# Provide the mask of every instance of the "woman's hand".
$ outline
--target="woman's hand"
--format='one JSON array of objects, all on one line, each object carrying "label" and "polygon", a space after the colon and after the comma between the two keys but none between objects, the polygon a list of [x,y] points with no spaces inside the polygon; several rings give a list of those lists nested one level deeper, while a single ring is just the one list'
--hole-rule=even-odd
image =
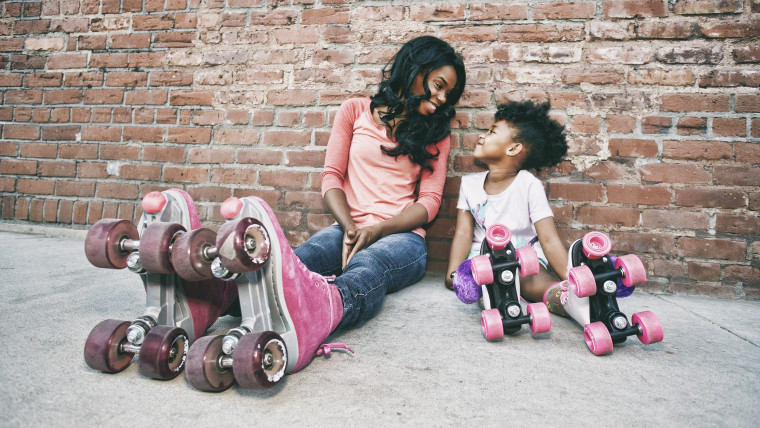
[{"label": "woman's hand", "polygon": [[351,231],[347,231],[344,235],[343,250],[342,258],[343,258],[342,268],[345,270],[348,263],[358,251],[368,247],[382,237],[382,229],[381,224],[374,225],[359,229],[355,229]]}]

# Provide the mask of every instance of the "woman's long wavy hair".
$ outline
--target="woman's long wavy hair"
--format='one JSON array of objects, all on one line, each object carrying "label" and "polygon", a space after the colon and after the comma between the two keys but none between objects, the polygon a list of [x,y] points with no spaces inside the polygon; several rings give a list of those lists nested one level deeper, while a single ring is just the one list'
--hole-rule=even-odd
[{"label": "woman's long wavy hair", "polygon": [[[449,44],[433,36],[421,36],[405,43],[383,70],[383,79],[376,94],[371,97],[373,110],[378,106],[388,106],[387,112],[380,114],[380,118],[389,128],[397,143],[396,147],[382,147],[383,152],[391,156],[408,155],[413,162],[420,165],[425,169],[433,171],[430,160],[436,158],[439,153],[430,153],[427,147],[436,143],[450,134],[450,122],[455,114],[454,106],[462,95],[466,80],[464,62]],[[456,85],[449,93],[445,104],[439,106],[432,115],[424,116],[417,111],[422,101],[428,99],[431,95],[427,82],[429,73],[448,64],[455,69],[457,77]],[[413,80],[419,73],[423,74],[423,86],[426,94],[413,95],[412,90]]]}]

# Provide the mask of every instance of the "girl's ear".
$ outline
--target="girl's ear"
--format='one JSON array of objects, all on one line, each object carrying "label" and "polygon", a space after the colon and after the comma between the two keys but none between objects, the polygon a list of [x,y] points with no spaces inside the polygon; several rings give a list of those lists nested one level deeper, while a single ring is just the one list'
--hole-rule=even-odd
[{"label": "girl's ear", "polygon": [[524,148],[523,144],[518,142],[512,142],[507,146],[506,150],[506,154],[509,156],[516,156],[522,152]]}]

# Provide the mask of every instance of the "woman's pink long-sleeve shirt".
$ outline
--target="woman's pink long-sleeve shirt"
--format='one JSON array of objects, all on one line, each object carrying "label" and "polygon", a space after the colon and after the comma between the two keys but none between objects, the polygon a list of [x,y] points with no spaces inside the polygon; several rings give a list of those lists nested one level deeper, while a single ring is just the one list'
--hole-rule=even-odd
[{"label": "woman's pink long-sleeve shirt", "polygon": [[[438,152],[438,156],[430,162],[434,172],[425,170],[406,155],[395,157],[383,153],[381,147],[395,147],[395,143],[387,137],[386,130],[374,121],[370,107],[371,100],[367,98],[354,98],[346,101],[341,105],[335,117],[331,134],[328,142],[324,169],[322,175],[322,195],[334,188],[342,189],[345,194],[351,215],[358,229],[379,223],[397,215],[416,202],[426,208],[428,215],[428,221],[432,221],[440,208],[450,149],[450,136],[446,137],[428,149],[432,154]],[[425,231],[420,227],[411,231],[425,238]]]}]

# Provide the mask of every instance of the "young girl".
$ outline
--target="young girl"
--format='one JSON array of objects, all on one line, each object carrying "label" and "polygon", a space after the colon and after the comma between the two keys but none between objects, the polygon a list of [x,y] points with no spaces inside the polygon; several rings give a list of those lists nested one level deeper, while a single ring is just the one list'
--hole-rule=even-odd
[{"label": "young girl", "polygon": [[387,293],[399,290],[420,280],[425,272],[427,251],[423,226],[435,217],[441,202],[450,148],[450,121],[455,113],[454,106],[462,95],[465,84],[465,68],[462,59],[446,42],[431,36],[422,36],[403,45],[386,69],[377,93],[370,98],[349,99],[342,104],[336,114],[328,143],[322,181],[322,195],[337,223],[318,232],[294,251],[308,270],[323,276],[336,276],[330,285],[339,291],[339,302],[330,299],[329,307],[342,304],[338,328],[360,325],[378,313]]},{"label": "young girl", "polygon": [[[487,228],[494,224],[502,224],[508,227],[512,233],[512,243],[517,248],[531,245],[536,250],[541,266],[538,274],[520,278],[521,296],[530,301],[544,301],[552,312],[563,314],[558,293],[548,293],[550,286],[558,281],[557,276],[566,280],[567,253],[558,234],[543,185],[529,170],[553,166],[559,163],[568,151],[562,126],[548,117],[549,103],[537,105],[529,101],[507,103],[498,107],[493,123],[485,134],[481,134],[473,154],[475,158],[487,166],[488,171],[467,175],[462,178],[459,195],[456,227],[451,249],[446,284],[449,289],[453,286],[453,274],[463,261],[478,254]],[[550,265],[554,273],[548,270]]]}]

